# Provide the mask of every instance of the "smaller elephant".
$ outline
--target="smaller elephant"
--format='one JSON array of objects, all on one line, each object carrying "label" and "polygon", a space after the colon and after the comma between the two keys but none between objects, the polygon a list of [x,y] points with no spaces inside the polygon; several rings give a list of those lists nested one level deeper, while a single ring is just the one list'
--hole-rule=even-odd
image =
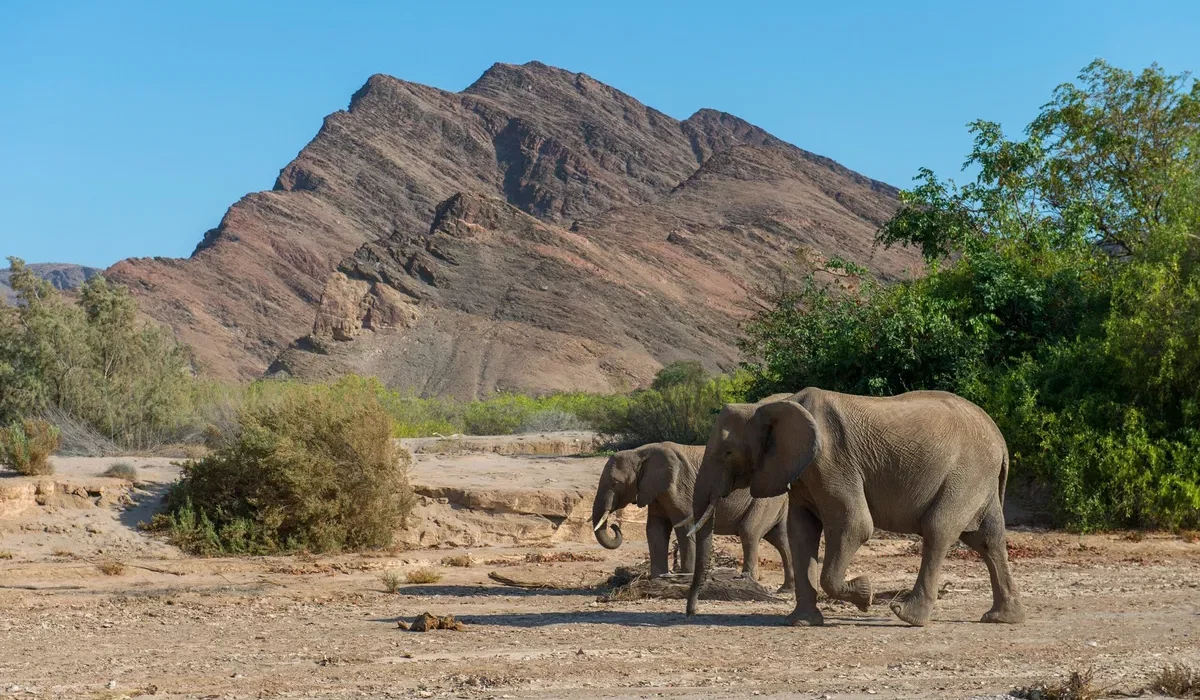
[{"label": "smaller elephant", "polygon": [[[615,453],[603,468],[594,502],[592,519],[596,540],[607,549],[616,549],[622,544],[623,538],[618,523],[608,522],[612,513],[632,503],[648,508],[646,531],[652,576],[662,576],[669,572],[668,551],[671,529],[676,530],[679,547],[679,563],[683,572],[690,573],[695,569],[695,538],[686,533],[692,521],[693,487],[705,450],[704,446],[689,446],[668,442],[661,442]],[[782,558],[785,581],[779,592],[794,591],[792,556],[787,537],[788,500],[786,495],[762,499],[751,498],[748,487],[731,492],[718,501],[713,515],[715,534],[740,536],[743,552],[743,575],[758,580],[758,540],[765,539],[778,550]]]}]

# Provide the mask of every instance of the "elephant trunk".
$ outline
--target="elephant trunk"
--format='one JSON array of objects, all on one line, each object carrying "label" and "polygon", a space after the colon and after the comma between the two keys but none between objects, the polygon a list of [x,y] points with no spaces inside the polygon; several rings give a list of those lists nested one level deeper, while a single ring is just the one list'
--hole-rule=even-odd
[{"label": "elephant trunk", "polygon": [[689,589],[686,610],[688,617],[696,614],[700,590],[708,576],[711,558],[713,536],[715,524],[713,519],[709,518],[696,533],[696,546],[695,563],[693,573],[693,580]]},{"label": "elephant trunk", "polygon": [[[608,549],[616,549],[622,545],[623,537],[619,526],[616,522],[608,523],[609,518],[613,510],[615,495],[611,488],[598,493],[594,502],[592,520],[595,537],[600,545]],[[611,528],[611,535],[608,529]]]}]

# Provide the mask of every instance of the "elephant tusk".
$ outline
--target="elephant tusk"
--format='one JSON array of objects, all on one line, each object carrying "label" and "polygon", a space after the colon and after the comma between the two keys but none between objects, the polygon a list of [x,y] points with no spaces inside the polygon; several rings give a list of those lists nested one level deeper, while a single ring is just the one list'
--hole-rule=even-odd
[{"label": "elephant tusk", "polygon": [[692,526],[687,533],[687,536],[693,536],[698,530],[702,528],[712,515],[715,508],[715,501],[712,501],[702,515]]},{"label": "elephant tusk", "polygon": [[611,513],[606,513],[599,521],[594,527],[593,532],[598,532],[607,522]]},{"label": "elephant tusk", "polygon": [[694,514],[687,517],[683,520],[673,525],[673,528],[677,530],[681,528],[685,528],[690,526],[694,521]]}]

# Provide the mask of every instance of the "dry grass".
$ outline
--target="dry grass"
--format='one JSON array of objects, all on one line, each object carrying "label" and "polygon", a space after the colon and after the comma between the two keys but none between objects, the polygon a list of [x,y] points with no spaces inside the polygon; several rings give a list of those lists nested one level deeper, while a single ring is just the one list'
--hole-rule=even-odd
[{"label": "dry grass", "polygon": [[127,462],[115,462],[106,469],[101,475],[105,477],[120,479],[132,483],[137,481],[137,470],[133,465]]},{"label": "dry grass", "polygon": [[0,560],[11,560],[14,556],[12,552],[7,550],[0,550]]},{"label": "dry grass", "polygon": [[1133,542],[1140,542],[1145,540],[1146,536],[1145,532],[1140,530],[1136,530],[1132,531],[1126,532],[1119,536],[1121,540]]},{"label": "dry grass", "polygon": [[1011,696],[1028,700],[1096,700],[1104,695],[1105,690],[1093,687],[1093,670],[1082,671],[1072,671],[1066,682],[1043,683],[1010,691]]},{"label": "dry grass", "polygon": [[379,578],[387,593],[392,594],[397,592],[402,582],[400,575],[394,571],[384,571]]},{"label": "dry grass", "polygon": [[62,548],[58,548],[52,551],[52,556],[56,557],[65,558],[76,558],[76,554],[69,550]]},{"label": "dry grass", "polygon": [[1194,530],[1181,530],[1178,534],[1183,541],[1187,543],[1195,543],[1200,542],[1200,531]]},{"label": "dry grass", "polygon": [[423,567],[408,571],[405,576],[405,583],[410,584],[429,584],[436,583],[442,579],[442,575],[431,567]]},{"label": "dry grass", "polygon": [[603,557],[587,553],[561,552],[536,552],[525,555],[525,561],[528,563],[536,563],[583,562],[599,562],[604,560]]},{"label": "dry grass", "polygon": [[114,560],[107,560],[96,565],[98,570],[105,575],[110,576],[117,576],[123,574],[126,567],[122,562]]},{"label": "dry grass", "polygon": [[441,561],[441,565],[446,566],[468,568],[473,566],[473,561],[469,554],[462,554],[444,557]]},{"label": "dry grass", "polygon": [[1200,698],[1200,672],[1182,664],[1175,664],[1171,666],[1164,667],[1148,686],[1151,691],[1178,698]]}]

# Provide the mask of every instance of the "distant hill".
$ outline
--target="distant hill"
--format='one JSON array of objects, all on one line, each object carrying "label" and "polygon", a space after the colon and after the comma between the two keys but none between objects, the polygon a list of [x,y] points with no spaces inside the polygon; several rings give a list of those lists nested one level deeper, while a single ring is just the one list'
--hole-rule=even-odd
[{"label": "distant hill", "polygon": [[[40,277],[49,281],[56,289],[67,290],[78,288],[85,281],[96,274],[101,273],[100,269],[71,264],[59,263],[34,263],[26,265]],[[0,271],[0,296],[10,303],[15,300],[15,296],[8,284],[11,273],[6,267]]]},{"label": "distant hill", "polygon": [[737,324],[754,309],[757,289],[776,280],[800,246],[854,260],[888,280],[920,265],[911,250],[875,250],[872,235],[897,207],[897,189],[791,145],[730,114],[704,109],[681,122],[589,77],[536,63],[494,66],[463,92],[451,93],[381,75],[373,76],[280,174],[272,191],[248,195],[232,207],[187,260],[130,259],[109,268],[108,275],[130,285],[147,314],[172,326],[194,349],[203,373],[222,378],[248,378],[270,373],[317,378],[353,371],[377,375],[394,386],[422,393],[470,397],[495,390],[621,390],[645,384],[662,363],[695,358],[716,370],[736,365]]}]

